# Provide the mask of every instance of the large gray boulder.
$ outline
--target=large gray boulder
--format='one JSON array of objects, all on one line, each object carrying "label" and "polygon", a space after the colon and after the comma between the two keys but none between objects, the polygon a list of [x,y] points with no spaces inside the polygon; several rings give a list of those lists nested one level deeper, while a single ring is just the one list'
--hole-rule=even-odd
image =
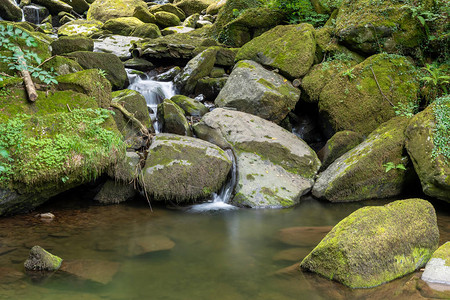
[{"label": "large gray boulder", "polygon": [[237,156],[238,180],[232,203],[239,206],[254,207],[289,207],[299,202],[301,196],[311,189],[314,177],[320,167],[320,163],[314,151],[303,141],[291,133],[271,122],[247,113],[217,108],[203,117],[201,121],[194,126],[194,131],[198,137],[209,141],[223,148],[233,148]]},{"label": "large gray boulder", "polygon": [[446,243],[437,249],[433,254],[431,258],[428,262],[422,275],[422,280],[433,283],[438,283],[443,284],[450,285],[450,242],[446,242]]},{"label": "large gray boulder", "polygon": [[62,1],[58,0],[33,0],[33,3],[41,5],[47,8],[52,15],[56,15],[61,12],[70,12],[74,9],[73,8],[72,6]]},{"label": "large gray boulder", "polygon": [[[407,175],[406,168],[409,161],[408,157],[403,156],[405,140],[404,132],[409,119],[402,117],[397,117],[385,123],[368,136],[366,140],[334,161],[324,172],[320,173],[317,179],[312,192],[315,197],[327,199],[332,202],[345,202],[376,198],[385,198],[399,195],[404,189],[407,182]],[[394,167],[387,171],[387,166],[390,162]],[[404,167],[395,168],[400,164]]]},{"label": "large gray boulder", "polygon": [[141,181],[146,190],[152,197],[155,201],[173,200],[180,202],[187,202],[205,198],[209,196],[214,192],[218,191],[225,181],[231,166],[231,160],[223,150],[212,144],[199,139],[171,134],[159,134],[153,139],[142,175]]},{"label": "large gray boulder", "polygon": [[17,22],[22,20],[22,11],[19,7],[12,2],[16,0],[0,0],[0,7],[2,8],[0,11],[0,17],[7,21],[13,21]]},{"label": "large gray boulder", "polygon": [[258,116],[276,123],[280,123],[295,106],[300,97],[300,90],[292,86],[290,82],[280,75],[274,72],[269,71],[254,61],[245,60],[237,63],[224,86],[215,100],[216,107],[229,107]]},{"label": "large gray boulder", "polygon": [[352,288],[369,288],[388,282],[412,272],[424,266],[438,246],[439,240],[439,232],[434,207],[428,202],[421,199],[408,199],[393,202],[384,206],[370,206],[359,209],[338,223],[301,263],[301,267],[321,275],[328,279],[337,281]]}]

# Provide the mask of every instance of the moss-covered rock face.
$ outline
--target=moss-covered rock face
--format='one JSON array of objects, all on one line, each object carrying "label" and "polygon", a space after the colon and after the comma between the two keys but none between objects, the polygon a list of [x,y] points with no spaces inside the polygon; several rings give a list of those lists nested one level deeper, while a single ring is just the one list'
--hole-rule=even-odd
[{"label": "moss-covered rock face", "polygon": [[190,16],[184,20],[182,25],[185,27],[196,28],[197,24],[197,23],[200,19],[200,14],[197,13]]},{"label": "moss-covered rock face", "polygon": [[104,205],[121,203],[133,199],[137,195],[137,191],[133,188],[133,183],[125,183],[117,182],[109,179],[104,183],[99,192],[95,195],[94,200]]},{"label": "moss-covered rock face", "polygon": [[174,82],[178,89],[180,89],[182,93],[188,95],[192,93],[195,89],[198,80],[201,78],[209,75],[214,65],[217,51],[213,47],[204,51],[197,55],[187,63],[182,72],[175,77]]},{"label": "moss-covered rock face", "polygon": [[[126,90],[117,91],[112,93],[112,101],[120,104],[137,119],[147,128],[152,128],[152,123],[148,111],[147,105],[144,97],[139,93],[133,90]],[[140,134],[140,129],[132,122],[121,113],[118,109],[114,108],[114,119],[116,123],[117,127],[124,137],[126,139]]]},{"label": "moss-covered rock face", "polygon": [[26,270],[35,271],[57,271],[60,267],[63,260],[59,257],[48,252],[39,246],[34,246],[30,251],[29,258],[25,261],[24,266]]},{"label": "moss-covered rock face", "polygon": [[257,63],[249,60],[244,60],[236,64],[225,85],[215,100],[216,107],[231,107],[241,111],[246,112],[277,123],[281,122],[286,116],[295,106],[300,96],[300,90],[292,86],[290,82],[280,75],[267,70]]},{"label": "moss-covered rock face", "polygon": [[157,12],[166,12],[171,13],[177,16],[181,22],[182,21],[185,20],[186,16],[183,10],[173,4],[169,3],[165,4],[159,5],[154,5],[150,7],[149,8],[149,12],[153,14],[154,14]]},{"label": "moss-covered rock face", "polygon": [[122,17],[135,17],[139,19],[144,22],[151,22],[153,15],[148,11],[147,6],[145,2],[141,0],[123,0],[119,1],[115,0],[96,0],[91,5],[87,13],[87,20],[95,20],[105,22],[111,19]]},{"label": "moss-covered rock face", "polygon": [[60,90],[70,90],[85,94],[89,96],[94,98],[97,102],[99,107],[108,108],[110,104],[111,100],[111,93],[112,89],[109,81],[101,75],[97,69],[91,69],[87,70],[60,76],[56,77],[58,82],[57,89]]},{"label": "moss-covered rock face", "polygon": [[225,181],[231,166],[231,160],[223,150],[212,144],[198,139],[169,134],[160,134],[155,137],[150,148],[141,180],[148,193],[152,195],[154,200],[158,201],[169,200],[175,200],[179,202],[188,202],[206,198],[214,192],[218,191]]},{"label": "moss-covered rock face", "polygon": [[[433,197],[450,202],[450,166],[448,160],[441,154],[437,155],[433,155],[433,150],[435,147],[434,142],[436,130],[435,104],[432,104],[423,111],[414,116],[411,120],[406,131],[406,147],[414,165],[414,169],[419,177],[424,193]],[[447,106],[450,110],[450,101],[448,101]],[[447,133],[449,132],[450,128],[446,127]]]},{"label": "moss-covered rock face", "polygon": [[226,4],[227,0],[219,0],[215,2],[211,4],[210,4],[206,10],[206,13],[210,15],[216,15],[222,7]]},{"label": "moss-covered rock face", "polygon": [[81,20],[76,20],[68,22],[61,26],[58,30],[58,35],[67,36],[72,36],[76,35],[89,36],[95,33],[100,32],[103,25],[103,23],[99,21],[93,20],[85,20],[79,19]]},{"label": "moss-covered rock face", "polygon": [[177,33],[186,33],[190,32],[194,30],[195,29],[191,27],[179,26],[174,26],[170,27],[167,27],[161,30],[161,34],[164,36]]},{"label": "moss-covered rock face", "polygon": [[[409,119],[402,117],[397,117],[383,124],[368,136],[366,140],[334,161],[324,172],[320,173],[312,191],[314,196],[320,198],[324,198],[332,202],[345,202],[376,198],[385,198],[398,195],[406,188],[408,176],[406,170],[409,160],[407,156],[403,156],[405,139],[404,132]],[[394,168],[386,172],[387,169],[386,164],[393,164]],[[403,165],[403,168],[395,168],[399,164]]]},{"label": "moss-covered rock face", "polygon": [[321,170],[324,170],[332,163],[338,158],[361,143],[364,139],[362,135],[358,133],[350,131],[342,131],[338,132],[330,138],[322,149],[317,153],[322,163]]},{"label": "moss-covered rock face", "polygon": [[296,25],[280,25],[264,33],[260,36],[255,38],[240,49],[235,60],[252,60],[266,66],[279,69],[281,74],[290,78],[299,78],[306,74],[314,62],[316,47],[316,43],[314,37],[314,27],[307,23]]},{"label": "moss-covered rock face", "polygon": [[14,0],[0,0],[0,7],[1,5],[2,9],[0,12],[0,17],[5,20],[10,21],[14,21],[16,22],[21,21],[22,17],[22,11],[19,6],[15,5]]},{"label": "moss-covered rock face", "polygon": [[145,23],[141,25],[135,28],[135,29],[131,34],[131,36],[139,37],[144,38],[148,38],[152,39],[157,38],[161,36],[161,33],[158,26],[155,24],[149,23]]},{"label": "moss-covered rock face", "polygon": [[356,211],[337,224],[317,246],[301,263],[301,267],[308,270],[319,274],[331,280],[337,281],[352,288],[367,288],[377,286],[395,279],[412,272],[425,265],[438,246],[439,234],[434,207],[428,202],[421,199],[407,199],[409,200],[396,201],[381,207],[365,207]]},{"label": "moss-covered rock face", "polygon": [[227,77],[214,78],[206,77],[201,79],[197,82],[197,84],[195,90],[195,94],[197,95],[201,94],[204,96],[204,100],[207,101],[214,102],[214,101],[217,97],[222,89],[225,85],[228,79]]},{"label": "moss-covered rock face", "polygon": [[428,282],[435,283],[450,285],[450,242],[446,242],[446,243],[437,249],[433,254],[431,258],[428,262],[422,275],[421,279]]},{"label": "moss-covered rock face", "polygon": [[50,72],[52,70],[57,73],[56,74],[60,75],[64,75],[77,72],[84,70],[83,69],[77,62],[66,57],[60,56],[54,56],[49,60],[42,65],[42,69]]},{"label": "moss-covered rock face", "polygon": [[176,15],[172,13],[163,11],[159,11],[154,14],[156,19],[156,24],[163,28],[174,26],[177,26],[181,24],[181,22],[177,15]]},{"label": "moss-covered rock face", "polygon": [[105,71],[104,77],[111,82],[112,88],[116,90],[124,88],[128,83],[128,78],[123,64],[119,58],[113,54],[109,53],[104,53],[84,51],[78,51],[66,55],[69,56],[68,57],[75,60],[85,69],[96,69]]},{"label": "moss-covered rock face", "polygon": [[89,3],[84,0],[61,0],[65,3],[70,5],[76,13],[81,14],[82,14],[88,10],[89,8]]},{"label": "moss-covered rock face", "polygon": [[271,122],[250,114],[217,108],[203,117],[201,121],[194,126],[194,131],[198,137],[211,142],[223,148],[233,148],[237,156],[237,162],[239,170],[239,176],[235,196],[231,202],[239,206],[256,207],[289,207],[299,202],[301,196],[309,191],[320,164],[315,152],[303,141],[291,133]]},{"label": "moss-covered rock face", "polygon": [[367,135],[381,124],[395,116],[394,106],[413,104],[417,102],[418,84],[415,79],[415,68],[405,57],[385,54],[378,54],[370,57],[361,63],[334,76],[332,80],[323,87],[319,97],[319,110],[323,118],[332,131],[350,130]]},{"label": "moss-covered rock face", "polygon": [[62,1],[58,0],[34,0],[33,3],[46,7],[52,15],[56,15],[61,12],[70,12],[74,9],[73,8],[72,6]]},{"label": "moss-covered rock face", "polygon": [[169,99],[165,99],[164,102],[158,105],[158,120],[160,120],[162,124],[162,131],[168,133],[172,133],[174,134],[192,136],[192,133],[188,123],[184,115],[184,111],[179,106]]},{"label": "moss-covered rock face", "polygon": [[106,21],[103,27],[104,30],[107,30],[115,34],[126,36],[128,36],[138,27],[143,25],[145,23],[140,20],[134,17],[119,17],[121,18],[116,18]]},{"label": "moss-covered rock face", "polygon": [[209,111],[207,107],[205,105],[198,101],[189,97],[181,95],[174,95],[170,100],[172,101],[180,107],[184,111],[186,115],[190,116],[201,117]]},{"label": "moss-covered rock face", "polygon": [[200,13],[204,10],[210,5],[216,1],[217,0],[175,0],[173,3],[179,8],[184,11],[185,15],[189,16],[196,13]]},{"label": "moss-covered rock face", "polygon": [[92,39],[84,36],[63,36],[56,40],[51,43],[52,51],[52,55],[59,55],[73,52],[78,51],[93,51],[94,47],[94,43]]},{"label": "moss-covered rock face", "polygon": [[367,0],[360,0],[356,1],[348,0],[343,0],[336,18],[336,33],[339,38],[343,42],[350,48],[366,54],[372,54],[383,51],[390,53],[415,52],[414,48],[419,46],[425,37],[425,33],[421,26],[420,22],[412,16],[412,8],[415,6],[423,5],[422,9],[427,9],[429,1],[417,1],[414,5],[407,4],[393,0],[375,2]]},{"label": "moss-covered rock face", "polygon": [[108,175],[112,178],[119,182],[124,183],[137,182],[141,169],[140,164],[141,166],[141,158],[138,153],[134,152],[126,152],[123,159],[118,161],[115,165],[108,169]]}]

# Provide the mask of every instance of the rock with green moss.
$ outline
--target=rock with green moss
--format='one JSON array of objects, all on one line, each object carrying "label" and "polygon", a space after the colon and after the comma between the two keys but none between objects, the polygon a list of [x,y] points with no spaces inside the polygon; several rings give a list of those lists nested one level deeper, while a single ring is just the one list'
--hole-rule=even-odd
[{"label": "rock with green moss", "polygon": [[33,246],[31,250],[28,258],[24,264],[25,269],[31,271],[57,271],[60,267],[63,260],[59,257],[48,252],[40,246]]},{"label": "rock with green moss", "polygon": [[286,130],[271,122],[250,114],[218,108],[202,117],[202,121],[193,126],[195,133],[198,137],[211,142],[224,149],[233,148],[237,156],[237,163],[239,171],[239,175],[234,197],[232,203],[239,206],[254,207],[287,207],[295,205],[300,201],[300,197],[308,192],[312,188],[314,178],[320,166],[320,162],[315,153],[305,142]]},{"label": "rock with green moss", "polygon": [[55,56],[43,64],[41,68],[44,70],[51,71],[53,70],[56,74],[60,75],[64,75],[77,72],[84,70],[83,69],[77,62],[66,57],[60,56]]},{"label": "rock with green moss", "polygon": [[[449,157],[445,157],[443,153],[438,152],[438,148],[444,151],[449,149],[448,133],[450,132],[450,97],[447,97],[446,103],[440,103],[440,110],[436,108],[436,102],[429,106],[423,111],[414,116],[408,126],[406,132],[406,148],[413,162],[415,171],[419,177],[424,193],[428,195],[445,201],[450,202],[450,161]],[[437,131],[440,130],[440,135]]]},{"label": "rock with green moss", "polygon": [[[397,117],[383,124],[368,136],[366,140],[334,161],[324,172],[320,173],[313,188],[312,192],[315,197],[327,199],[332,202],[346,202],[377,198],[385,198],[400,195],[407,187],[409,177],[407,171],[409,160],[407,156],[403,156],[404,152],[405,137],[404,132],[409,120],[405,117]],[[393,168],[388,171],[388,164],[392,164]]]},{"label": "rock with green moss", "polygon": [[116,182],[127,183],[133,182],[137,182],[141,169],[141,156],[136,152],[126,152],[124,158],[120,160],[110,168],[106,171],[111,178],[114,178]]},{"label": "rock with green moss", "polygon": [[124,183],[113,181],[115,180],[108,179],[102,186],[99,192],[95,195],[94,200],[104,205],[121,203],[133,199],[137,195],[137,191],[133,188],[133,183]]},{"label": "rock with green moss", "polygon": [[59,55],[73,52],[78,51],[93,51],[94,47],[94,43],[93,40],[85,36],[79,36],[75,35],[73,36],[62,36],[58,39],[51,43],[52,51],[52,55]]},{"label": "rock with green moss", "polygon": [[10,21],[18,22],[22,20],[22,11],[19,6],[15,4],[15,0],[0,0],[0,7],[1,5],[2,9],[0,12],[0,17],[5,20]]},{"label": "rock with green moss", "polygon": [[276,123],[280,123],[295,106],[300,96],[300,90],[292,86],[290,82],[280,75],[274,72],[267,70],[257,63],[249,60],[245,60],[237,63],[224,86],[215,100],[216,107],[231,107],[241,111],[253,114]]},{"label": "rock with green moss", "polygon": [[174,95],[170,100],[172,101],[180,107],[184,111],[186,115],[190,116],[201,117],[208,112],[209,112],[209,110],[205,105],[200,102],[196,100],[183,95]]},{"label": "rock with green moss", "polygon": [[112,0],[98,0],[91,4],[89,9],[87,13],[87,20],[95,20],[105,22],[111,19],[122,17],[135,17],[146,23],[150,23],[154,21],[154,17],[148,10],[147,6],[145,2],[141,0],[124,0],[120,1]]},{"label": "rock with green moss", "polygon": [[[148,111],[147,104],[145,99],[140,93],[133,90],[124,89],[126,90],[120,90],[112,93],[112,102],[119,103],[138,120],[147,128],[149,128],[152,132],[152,123]],[[121,132],[125,139],[127,139],[133,136],[140,134],[140,128],[126,117],[118,109],[114,108],[114,119],[120,132]]]},{"label": "rock with green moss", "polygon": [[83,14],[85,12],[89,9],[89,3],[84,0],[61,0],[67,4],[71,5],[74,11],[79,14]]},{"label": "rock with green moss", "polygon": [[104,29],[118,35],[129,36],[135,29],[144,24],[142,21],[134,17],[120,17],[118,18],[110,19],[104,23],[103,28]]},{"label": "rock with green moss", "polygon": [[68,57],[75,60],[85,69],[96,69],[105,71],[104,77],[111,82],[112,88],[116,90],[124,88],[128,83],[128,78],[124,67],[120,59],[116,55],[109,53],[102,53],[86,51],[78,51],[67,54]]},{"label": "rock with green moss", "polygon": [[334,76],[323,88],[319,97],[319,111],[330,131],[350,130],[367,135],[380,125],[395,116],[395,106],[410,106],[417,103],[418,83],[415,79],[415,68],[405,57],[386,54],[378,54],[370,57],[361,63]]},{"label": "rock with green moss", "polygon": [[146,190],[152,197],[155,201],[173,200],[180,202],[191,202],[197,200],[204,199],[213,193],[218,191],[225,182],[231,166],[231,160],[223,150],[212,144],[198,139],[170,134],[159,134],[154,139],[150,148],[141,180]]},{"label": "rock with green moss", "polygon": [[74,9],[73,8],[72,6],[62,1],[58,0],[33,0],[33,3],[46,7],[52,15],[56,15],[61,12],[70,12]]},{"label": "rock with green moss", "polygon": [[89,96],[94,98],[97,102],[99,107],[108,108],[110,104],[111,100],[111,93],[112,89],[111,84],[108,80],[101,75],[97,69],[91,69],[56,77],[58,82],[57,89],[60,90],[70,90],[85,94]]},{"label": "rock with green moss", "polygon": [[167,27],[161,30],[161,33],[163,36],[178,33],[187,33],[194,30],[194,28],[182,26],[174,26],[170,27]]},{"label": "rock with green moss", "polygon": [[430,9],[429,1],[425,0],[407,4],[393,0],[385,1],[381,1],[374,3],[368,0],[343,0],[336,18],[335,25],[335,31],[340,41],[351,49],[367,54],[372,54],[383,51],[390,53],[414,53],[416,49],[420,46],[426,37],[425,31],[421,25],[418,18],[413,17],[413,11]]},{"label": "rock with green moss", "polygon": [[228,77],[224,77],[216,78],[204,77],[206,78],[199,79],[196,86],[195,90],[195,94],[197,95],[201,94],[204,96],[204,100],[207,101],[214,102],[214,101],[217,97],[225,85],[228,79]]},{"label": "rock with green moss", "polygon": [[[130,48],[131,48],[133,44],[143,40],[142,38],[133,36],[129,37],[117,35],[112,35],[107,37],[95,40],[94,45],[94,52],[101,52],[114,54],[122,60],[125,60],[131,58]],[[154,24],[145,24],[135,29],[135,33],[142,27],[147,25],[158,27]],[[154,32],[160,35],[159,28]]]},{"label": "rock with green moss", "polygon": [[290,78],[299,78],[305,75],[313,64],[316,50],[316,43],[314,37],[314,27],[306,23],[295,25],[281,25],[274,28],[253,39],[242,47],[236,55],[236,60],[253,60],[263,65],[279,69],[281,74]]},{"label": "rock with green moss", "polygon": [[159,11],[154,14],[156,19],[156,24],[157,24],[162,28],[174,26],[177,26],[181,24],[181,22],[177,15],[175,15],[175,14],[163,11]]},{"label": "rock with green moss", "polygon": [[217,50],[211,48],[204,51],[197,55],[187,63],[183,70],[174,78],[174,82],[177,87],[182,93],[187,95],[193,93],[198,80],[210,74],[211,71],[214,66]]},{"label": "rock with green moss", "polygon": [[311,4],[313,5],[315,11],[320,14],[330,14],[335,10],[339,8],[342,2],[342,0],[311,0]]},{"label": "rock with green moss", "polygon": [[216,1],[217,0],[175,0],[173,3],[179,8],[184,11],[185,15],[188,16],[192,15],[196,13],[200,13],[204,10],[210,5]]},{"label": "rock with green moss", "polygon": [[184,111],[179,106],[169,99],[164,99],[163,103],[159,104],[157,109],[158,119],[161,123],[162,127],[162,132],[175,134],[182,135],[192,136],[192,132],[186,119],[184,115]]},{"label": "rock with green moss", "polygon": [[393,202],[384,206],[365,207],[356,211],[338,223],[301,263],[302,268],[319,274],[331,280],[337,281],[351,288],[368,288],[377,286],[408,274],[424,266],[438,246],[439,240],[439,230],[437,224],[435,210],[429,202],[421,199],[409,199]]},{"label": "rock with green moss", "polygon": [[350,131],[339,131],[330,138],[325,145],[317,154],[322,163],[321,170],[324,170],[332,163],[337,159],[361,143],[365,139],[362,135],[358,133]]},{"label": "rock with green moss", "polygon": [[206,10],[206,13],[210,15],[214,15],[218,14],[219,10],[226,4],[227,0],[219,0],[215,2],[211,4],[210,4]]},{"label": "rock with green moss", "polygon": [[426,265],[424,273],[422,275],[421,279],[428,282],[432,283],[436,283],[450,285],[450,242],[446,242],[446,243],[437,249],[433,254],[431,258]]},{"label": "rock with green moss", "polygon": [[149,12],[153,14],[155,14],[157,12],[166,12],[171,13],[177,16],[178,17],[180,21],[182,21],[186,19],[186,16],[183,10],[173,4],[169,3],[165,4],[159,4],[149,7]]},{"label": "rock with green moss", "polygon": [[160,37],[162,34],[159,29],[159,28],[156,24],[150,23],[145,23],[135,28],[131,35],[132,36],[152,39]]},{"label": "rock with green moss", "polygon": [[100,32],[103,25],[103,23],[99,21],[93,20],[85,20],[79,19],[81,20],[76,20],[68,22],[61,26],[58,30],[58,35],[69,36],[77,35],[88,36],[92,35],[92,34]]},{"label": "rock with green moss", "polygon": [[183,21],[183,26],[192,28],[196,28],[197,23],[200,19],[200,14],[197,13],[190,16]]}]

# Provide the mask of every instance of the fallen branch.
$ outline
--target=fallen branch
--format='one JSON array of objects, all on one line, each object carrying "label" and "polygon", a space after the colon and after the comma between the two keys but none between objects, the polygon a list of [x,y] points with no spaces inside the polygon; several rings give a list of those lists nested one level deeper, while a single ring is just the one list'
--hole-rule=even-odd
[{"label": "fallen branch", "polygon": [[376,76],[372,67],[371,65],[370,68],[372,72],[373,76],[375,80],[379,90],[381,94],[384,98],[384,99],[388,101],[393,108],[394,106],[394,104],[386,97],[382,91]]},{"label": "fallen branch", "polygon": [[29,100],[33,102],[38,98],[38,93],[37,95],[36,89],[33,82],[31,78],[30,72],[28,71],[28,67],[25,59],[23,55],[23,52],[19,47],[19,53],[22,53],[22,55],[17,58],[17,61],[21,66],[20,74],[24,81],[25,87],[25,88],[27,92]]},{"label": "fallen branch", "polygon": [[151,134],[150,133],[146,127],[136,118],[135,118],[133,114],[132,114],[127,110],[120,104],[116,102],[111,102],[110,106],[117,109],[121,112],[137,126],[141,131],[143,135],[149,136]]},{"label": "fallen branch", "polygon": [[44,64],[57,56],[54,56],[56,55],[52,56],[46,59],[40,64],[36,67],[39,68]]}]

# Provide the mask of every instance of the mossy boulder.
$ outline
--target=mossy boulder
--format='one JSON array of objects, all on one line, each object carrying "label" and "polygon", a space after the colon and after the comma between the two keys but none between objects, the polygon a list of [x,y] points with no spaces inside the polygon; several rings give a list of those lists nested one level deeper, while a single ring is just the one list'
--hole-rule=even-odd
[{"label": "mossy boulder", "polygon": [[172,101],[180,107],[184,111],[186,115],[190,116],[201,117],[208,112],[209,112],[209,110],[205,105],[200,102],[196,100],[183,95],[174,95],[170,100]]},{"label": "mossy boulder", "polygon": [[86,70],[56,77],[58,82],[57,89],[60,90],[70,90],[85,94],[89,96],[94,98],[97,102],[99,107],[104,108],[108,108],[110,104],[111,100],[111,94],[112,88],[110,82],[105,78],[101,75],[97,69],[89,69]]},{"label": "mossy boulder", "polygon": [[393,280],[412,272],[424,266],[438,246],[439,236],[435,210],[429,202],[421,199],[408,199],[393,202],[384,206],[365,207],[356,211],[338,223],[301,263],[302,268],[319,274],[331,280],[337,281],[351,288],[367,288],[374,287]]},{"label": "mossy boulder", "polygon": [[426,265],[424,273],[422,275],[421,279],[428,282],[433,283],[438,283],[443,284],[450,285],[450,242],[446,242],[446,243],[437,249],[433,254],[431,258]]},{"label": "mossy boulder", "polygon": [[25,261],[24,266],[26,270],[33,271],[57,271],[60,267],[63,260],[59,257],[48,252],[40,246],[33,246],[30,251],[29,258]]},{"label": "mossy boulder", "polygon": [[206,13],[210,15],[214,15],[218,14],[219,10],[226,4],[227,0],[219,0],[215,2],[211,4],[210,4],[206,10]]},{"label": "mossy boulder", "polygon": [[[449,122],[450,100],[447,96],[447,102],[441,103],[440,112],[437,112],[436,103],[429,106],[423,111],[414,116],[411,120],[406,131],[406,148],[413,162],[415,171],[419,177],[424,193],[428,195],[445,201],[450,202],[450,167],[449,158],[436,152],[436,135],[438,127],[436,115],[439,114],[444,118],[446,108],[447,114],[447,120],[440,121],[441,131],[441,137],[446,132],[447,136],[450,131]],[[447,140],[443,147],[442,151],[445,151],[445,144],[448,150],[449,144]],[[441,138],[443,143],[446,138]]]},{"label": "mossy boulder", "polygon": [[265,66],[279,69],[281,74],[289,78],[299,78],[305,75],[313,64],[316,50],[316,44],[314,36],[314,27],[306,23],[295,25],[281,25],[274,28],[253,39],[242,47],[236,55],[236,60],[253,60]]},{"label": "mossy boulder", "polygon": [[79,14],[83,14],[85,12],[89,9],[89,3],[84,0],[62,0],[62,1],[71,6],[75,12]]},{"label": "mossy boulder", "polygon": [[194,30],[194,28],[182,26],[173,26],[171,27],[167,27],[161,30],[161,34],[164,36],[177,33],[186,33],[190,32]]},{"label": "mossy boulder", "polygon": [[217,97],[225,85],[228,79],[227,77],[213,78],[208,77],[204,77],[204,78],[198,80],[197,85],[196,83],[195,94],[197,95],[201,94],[204,96],[204,100],[207,101],[214,102],[214,101]]},{"label": "mossy boulder", "polygon": [[175,14],[163,11],[159,11],[154,14],[156,19],[156,24],[157,24],[162,28],[174,26],[177,26],[181,24],[181,22],[177,15],[175,15]]},{"label": "mossy boulder", "polygon": [[180,21],[182,21],[186,19],[186,15],[183,10],[173,4],[169,3],[165,4],[160,4],[149,7],[149,12],[153,14],[155,14],[157,12],[166,12],[171,13],[177,16],[178,17]]},{"label": "mossy boulder", "polygon": [[199,199],[203,199],[218,191],[225,181],[231,166],[231,160],[223,150],[212,144],[198,139],[170,134],[159,134],[153,139],[142,175],[142,183],[147,191],[155,201],[173,200],[180,202],[190,202]]},{"label": "mossy boulder", "polygon": [[327,141],[325,145],[317,154],[322,163],[321,170],[324,170],[332,163],[338,158],[358,145],[364,140],[363,136],[359,133],[354,132],[350,131],[340,131],[335,134]]},{"label": "mossy boulder", "polygon": [[144,24],[142,21],[134,17],[120,17],[118,18],[110,19],[104,23],[103,28],[104,29],[118,35],[129,36],[135,29]]},{"label": "mossy boulder", "polygon": [[176,0],[172,3],[174,4],[179,8],[184,11],[185,15],[189,16],[196,13],[200,13],[204,10],[210,5],[216,1],[217,0]]},{"label": "mossy boulder", "polygon": [[87,20],[95,20],[105,22],[111,19],[122,17],[135,17],[139,19],[144,22],[152,22],[154,19],[152,14],[148,10],[147,6],[145,2],[141,0],[124,0],[120,1],[110,0],[97,0],[91,4],[89,9],[87,13]]},{"label": "mossy boulder", "polygon": [[237,156],[237,163],[239,171],[239,175],[234,197],[232,203],[239,206],[254,207],[288,207],[296,204],[300,201],[300,197],[311,189],[314,177],[320,167],[320,163],[315,153],[305,142],[286,130],[271,122],[247,113],[217,108],[203,117],[201,121],[194,126],[195,133],[198,137],[211,142],[224,149],[232,148]]},{"label": "mossy boulder", "polygon": [[12,21],[17,22],[22,20],[22,11],[19,6],[15,4],[15,0],[0,0],[0,7],[1,5],[2,9],[0,12],[0,17],[5,20],[8,21]]},{"label": "mossy boulder", "polygon": [[300,97],[300,90],[292,86],[292,84],[282,76],[274,72],[267,70],[257,63],[249,60],[245,60],[237,63],[224,86],[215,100],[216,107],[231,107],[241,111],[253,114],[276,123],[280,123],[295,106]]},{"label": "mossy boulder", "polygon": [[175,134],[182,135],[192,136],[192,132],[186,119],[184,115],[184,111],[179,106],[169,99],[165,99],[162,103],[158,105],[157,109],[158,119],[161,123],[162,127],[162,132]]},{"label": "mossy boulder", "polygon": [[100,32],[103,25],[103,23],[99,21],[93,20],[85,20],[79,19],[81,20],[76,20],[68,22],[61,26],[58,30],[58,35],[69,36],[77,35],[88,36],[92,35],[92,34]]},{"label": "mossy boulder", "polygon": [[53,70],[56,74],[60,75],[64,75],[77,72],[84,70],[83,69],[77,62],[66,57],[60,56],[56,55],[58,56],[54,56],[49,60],[43,64],[41,68],[44,70],[49,71]]},{"label": "mossy boulder", "polygon": [[162,35],[157,25],[152,23],[145,23],[137,27],[132,31],[131,36],[152,39],[160,37]]},{"label": "mossy boulder", "polygon": [[209,75],[214,65],[216,56],[217,50],[212,48],[204,51],[197,55],[187,63],[183,70],[174,78],[174,82],[177,87],[181,92],[183,94],[189,95],[194,91],[198,80],[203,77]]},{"label": "mossy boulder", "polygon": [[[113,54],[122,60],[126,60],[132,57],[130,50],[133,44],[143,40],[143,39],[139,37],[129,36],[111,35],[104,38],[96,39],[95,44],[95,52],[102,52],[109,53]],[[149,25],[158,27],[154,24],[144,24],[143,26]],[[159,29],[156,32],[157,35],[159,33]],[[137,30],[142,27],[138,27]]]},{"label": "mossy boulder", "polygon": [[133,188],[133,183],[127,183],[117,182],[113,180],[108,179],[102,186],[99,192],[95,195],[94,200],[104,205],[121,203],[133,199],[137,195],[137,191]]},{"label": "mossy boulder", "polygon": [[343,0],[335,21],[335,31],[340,41],[353,50],[370,55],[381,51],[385,51],[391,53],[415,52],[416,48],[421,45],[426,36],[422,26],[417,18],[413,16],[413,10],[417,10],[420,5],[422,10],[426,10],[430,8],[429,1],[419,1],[409,4],[402,3],[394,0],[374,2],[367,0]]},{"label": "mossy boulder", "polygon": [[[112,93],[112,101],[120,104],[138,120],[147,128],[152,129],[152,122],[149,115],[146,101],[144,97],[139,93],[133,90],[124,89],[126,90],[120,90]],[[124,137],[126,139],[136,135],[140,135],[140,128],[138,127],[118,110],[119,109],[114,108],[114,119],[116,123],[117,127]]]},{"label": "mossy boulder", "polygon": [[136,152],[126,152],[124,158],[118,161],[115,165],[108,169],[108,175],[116,181],[123,183],[137,182],[141,169],[141,159],[140,155]]},{"label": "mossy boulder", "polygon": [[335,10],[339,8],[342,2],[342,0],[311,0],[311,4],[313,5],[315,11],[320,14],[330,14]]},{"label": "mossy boulder", "polygon": [[110,81],[113,89],[118,90],[124,88],[128,83],[128,78],[124,67],[120,59],[116,55],[109,53],[104,53],[85,51],[78,51],[67,54],[68,57],[75,60],[85,69],[94,69],[103,70],[105,73],[104,77]]},{"label": "mossy boulder", "polygon": [[195,28],[196,28],[197,23],[200,19],[200,14],[197,13],[190,16],[184,20],[182,25],[186,27]]},{"label": "mossy boulder", "polygon": [[46,7],[52,15],[56,15],[61,12],[70,12],[74,9],[73,8],[72,6],[62,1],[58,0],[33,0],[33,3]]},{"label": "mossy boulder", "polygon": [[[405,137],[404,132],[408,123],[408,119],[404,117],[397,117],[383,124],[368,136],[366,140],[334,161],[324,172],[320,173],[313,188],[312,192],[315,197],[327,199],[332,202],[344,202],[357,201],[375,198],[385,198],[399,195],[407,188],[408,178],[407,169],[409,161],[408,157],[404,155],[404,151]],[[404,168],[393,168],[387,171],[386,164],[393,164],[393,166],[402,165]]]},{"label": "mossy boulder", "polygon": [[323,88],[319,97],[319,111],[330,132],[345,130],[350,130],[367,135],[381,124],[395,116],[395,110],[393,106],[410,106],[417,103],[418,83],[415,79],[415,68],[405,57],[386,54],[378,54],[370,57],[361,63],[334,76]]},{"label": "mossy boulder", "polygon": [[85,36],[79,36],[75,35],[73,36],[62,36],[56,40],[51,43],[52,51],[52,55],[59,55],[73,52],[78,51],[93,51],[94,47],[94,43],[92,39]]}]

